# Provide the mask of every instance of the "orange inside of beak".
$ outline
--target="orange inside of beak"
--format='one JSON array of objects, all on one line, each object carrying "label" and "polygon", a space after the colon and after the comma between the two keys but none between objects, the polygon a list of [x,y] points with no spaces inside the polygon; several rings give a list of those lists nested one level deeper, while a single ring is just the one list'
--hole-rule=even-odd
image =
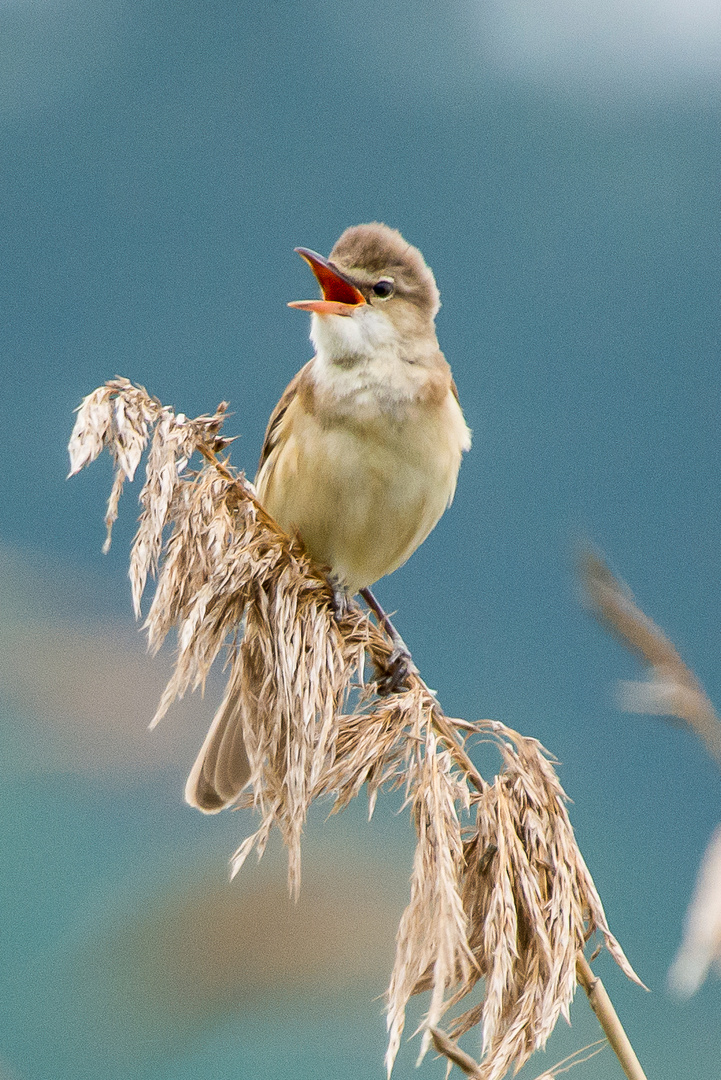
[{"label": "orange inside of beak", "polygon": [[304,258],[311,268],[322,290],[323,300],[292,301],[287,305],[300,310],[313,311],[320,314],[332,314],[348,316],[361,305],[365,305],[366,301],[363,295],[354,284],[324,258],[311,250],[303,248],[294,249]]}]

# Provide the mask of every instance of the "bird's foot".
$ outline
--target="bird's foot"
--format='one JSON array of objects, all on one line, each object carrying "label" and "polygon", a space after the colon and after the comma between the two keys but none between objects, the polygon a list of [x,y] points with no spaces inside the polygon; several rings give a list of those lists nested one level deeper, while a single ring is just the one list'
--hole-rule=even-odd
[{"label": "bird's foot", "polygon": [[329,582],[333,591],[332,606],[334,615],[337,621],[343,618],[350,612],[353,605],[353,600],[346,589],[341,582],[330,575]]},{"label": "bird's foot", "polygon": [[379,624],[390,638],[393,645],[393,651],[383,667],[377,666],[378,675],[376,681],[378,693],[382,696],[386,696],[408,686],[411,675],[419,673],[408,648],[388,616],[370,589],[366,587],[360,590],[361,595],[370,609],[374,612]]},{"label": "bird's foot", "polygon": [[379,670],[376,682],[378,692],[382,697],[395,693],[408,686],[410,677],[413,673],[417,673],[418,669],[414,663],[410,652],[399,636],[394,643],[394,649],[382,670]]}]

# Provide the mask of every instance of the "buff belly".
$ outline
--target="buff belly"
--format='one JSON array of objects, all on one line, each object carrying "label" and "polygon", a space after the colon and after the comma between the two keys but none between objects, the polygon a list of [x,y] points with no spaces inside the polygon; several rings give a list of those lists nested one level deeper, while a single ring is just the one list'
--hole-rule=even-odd
[{"label": "buff belly", "polygon": [[282,527],[289,532],[297,531],[313,560],[327,567],[351,594],[390,573],[406,561],[434,527],[453,496],[463,446],[445,415],[430,423],[428,415],[409,415],[401,420],[373,417],[364,422],[345,420],[322,424],[295,402],[294,415],[287,417],[287,429],[261,470],[256,481],[260,499]]}]

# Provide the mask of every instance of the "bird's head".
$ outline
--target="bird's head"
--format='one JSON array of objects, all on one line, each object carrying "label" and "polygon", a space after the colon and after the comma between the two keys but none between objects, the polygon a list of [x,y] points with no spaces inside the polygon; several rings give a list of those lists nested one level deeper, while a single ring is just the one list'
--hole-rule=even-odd
[{"label": "bird's head", "polygon": [[367,341],[369,349],[395,340],[404,348],[427,346],[437,348],[434,320],[440,305],[440,298],[433,274],[418,249],[407,243],[398,231],[379,222],[350,227],[339,238],[327,259],[306,248],[295,249],[311,266],[321,288],[323,299],[291,302],[289,306],[313,313],[312,339],[346,341],[348,348],[355,342]]}]

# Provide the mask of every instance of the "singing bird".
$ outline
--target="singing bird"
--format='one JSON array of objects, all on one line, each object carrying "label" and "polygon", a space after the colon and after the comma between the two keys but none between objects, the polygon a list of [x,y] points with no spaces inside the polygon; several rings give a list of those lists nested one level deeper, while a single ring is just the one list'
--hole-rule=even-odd
[{"label": "singing bird", "polygon": [[[402,565],[430,533],[452,500],[463,452],[470,448],[470,433],[463,416],[451,370],[439,347],[434,322],[441,301],[434,277],[419,250],[407,243],[398,231],[378,222],[347,228],[326,258],[306,248],[295,249],[312,268],[322,291],[322,299],[291,302],[289,306],[311,313],[311,337],[316,353],[291,381],[270,417],[255,483],[260,501],[286,532],[298,533],[311,558],[328,569],[338,596],[351,596]],[[186,786],[186,800],[206,812],[216,812],[236,799],[249,774],[239,732],[228,729],[234,721],[216,717]]]}]

